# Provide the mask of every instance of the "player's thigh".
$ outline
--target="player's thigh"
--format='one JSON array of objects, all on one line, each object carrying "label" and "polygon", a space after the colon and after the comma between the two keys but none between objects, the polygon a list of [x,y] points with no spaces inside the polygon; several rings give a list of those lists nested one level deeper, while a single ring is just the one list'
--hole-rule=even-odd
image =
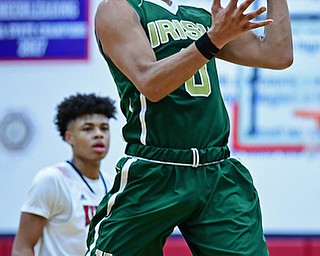
[{"label": "player's thigh", "polygon": [[263,234],[262,225],[261,213],[258,195],[249,172],[241,163],[234,159],[224,161],[224,162],[207,172],[213,176],[212,189],[208,192],[206,205],[200,211],[187,221],[181,225],[181,230],[187,241],[194,255],[208,256],[221,255],[261,256],[268,255],[265,239]]},{"label": "player's thigh", "polygon": [[[188,213],[185,208],[181,207],[181,198],[185,198],[180,193],[176,193],[176,184],[171,175],[175,176],[175,168],[170,166],[151,164],[145,161],[138,160],[133,162],[129,166],[125,163],[119,166],[119,171],[115,183],[120,184],[124,183],[118,179],[127,178],[126,185],[119,185],[120,190],[116,192],[113,187],[113,194],[109,200],[114,205],[106,207],[111,209],[109,215],[103,219],[99,225],[99,237],[96,242],[97,250],[117,256],[148,255],[148,251],[152,248],[152,255],[161,255],[164,242],[172,231],[179,218],[183,218]],[[126,175],[122,175],[124,165],[127,168]]]}]

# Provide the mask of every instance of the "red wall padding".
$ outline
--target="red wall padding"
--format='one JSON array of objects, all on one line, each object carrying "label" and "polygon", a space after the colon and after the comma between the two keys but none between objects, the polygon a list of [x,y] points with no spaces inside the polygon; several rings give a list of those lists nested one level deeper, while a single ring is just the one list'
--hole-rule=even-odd
[{"label": "red wall padding", "polygon": [[1,236],[0,239],[0,256],[11,256],[11,250],[13,242],[14,236]]},{"label": "red wall padding", "polygon": [[[270,254],[270,256],[320,256],[320,237],[267,237],[267,241]],[[192,256],[184,240],[179,236],[171,236],[168,240],[164,248],[164,256]],[[13,236],[0,236],[0,256],[11,256],[11,250],[13,242]]]},{"label": "red wall padding", "polygon": [[[320,237],[267,237],[267,242],[270,254],[270,256],[320,256]],[[164,248],[164,256],[192,256],[192,255],[187,247],[185,242],[180,236],[174,236],[169,238]]]},{"label": "red wall padding", "polygon": [[[271,256],[311,256],[311,254],[305,254],[306,248],[310,244],[306,244],[304,240],[300,239],[286,239],[274,238],[272,239],[268,239],[268,245],[269,251]],[[164,256],[193,256],[188,249],[185,242],[180,237],[174,237],[169,239],[164,249]]]}]

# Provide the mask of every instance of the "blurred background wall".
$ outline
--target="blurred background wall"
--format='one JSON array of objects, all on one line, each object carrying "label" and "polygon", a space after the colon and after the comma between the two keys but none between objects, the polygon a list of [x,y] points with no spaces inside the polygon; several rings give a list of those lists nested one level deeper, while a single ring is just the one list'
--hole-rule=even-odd
[{"label": "blurred background wall", "polygon": [[[107,95],[116,100],[119,107],[119,98],[106,64],[99,53],[95,41],[93,27],[93,18],[99,0],[58,0],[46,1],[24,0],[19,1],[1,0],[0,5],[0,191],[0,235],[14,235],[18,227],[21,204],[35,174],[43,167],[59,161],[67,160],[71,153],[68,145],[61,140],[53,124],[56,105],[65,97],[78,92],[94,92],[101,95]],[[218,66],[222,91],[230,116],[232,126],[230,144],[233,155],[239,157],[252,173],[261,201],[266,235],[320,236],[320,205],[318,201],[320,194],[320,34],[320,0],[288,0],[292,18],[295,60],[293,66],[283,71],[274,71],[241,67],[218,61]],[[115,163],[122,154],[124,145],[121,136],[121,130],[124,120],[118,107],[118,119],[111,121],[111,142],[110,151],[103,163],[103,168],[113,175]],[[199,0],[195,4],[209,9],[211,3],[207,0]],[[254,2],[254,7],[266,4],[263,0]],[[194,4],[192,0],[181,0],[177,3]]]}]

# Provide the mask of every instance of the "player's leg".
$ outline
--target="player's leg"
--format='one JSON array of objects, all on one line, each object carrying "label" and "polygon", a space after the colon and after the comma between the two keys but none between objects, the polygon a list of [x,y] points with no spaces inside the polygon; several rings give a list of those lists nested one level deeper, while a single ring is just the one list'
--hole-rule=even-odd
[{"label": "player's leg", "polygon": [[[135,254],[135,256],[163,256],[163,248],[166,241],[168,237],[173,231],[173,229],[170,229],[170,231],[163,234],[146,244],[144,246],[140,251]],[[161,225],[161,223],[158,224]]]},{"label": "player's leg", "polygon": [[130,159],[119,165],[119,172],[116,178],[115,183],[106,205],[103,210],[98,209],[97,215],[106,214],[97,224],[96,218],[92,218],[95,224],[95,230],[90,232],[90,252],[86,255],[100,255],[127,256],[139,255],[140,256],[158,256],[162,255],[162,247],[166,239],[170,234],[180,218],[185,218],[191,210],[181,208],[180,192],[176,185],[177,181],[174,168],[175,167],[155,164],[140,160],[134,161]]},{"label": "player's leg", "polygon": [[206,204],[188,220],[179,226],[188,243],[193,255],[206,256],[222,255],[225,256],[233,256],[237,255],[242,256],[269,256],[263,232],[259,199],[250,174],[246,168],[238,161],[234,159],[230,159],[214,166],[210,166],[206,171],[207,175],[207,180],[202,187],[208,187],[208,182],[211,182],[211,191],[207,189],[206,194]]}]

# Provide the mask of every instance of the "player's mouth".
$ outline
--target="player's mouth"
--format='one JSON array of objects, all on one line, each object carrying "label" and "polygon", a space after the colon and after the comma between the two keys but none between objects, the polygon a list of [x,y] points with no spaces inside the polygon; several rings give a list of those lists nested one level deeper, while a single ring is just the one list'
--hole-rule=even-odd
[{"label": "player's mouth", "polygon": [[106,152],[106,148],[104,144],[102,143],[97,143],[93,145],[93,150],[98,153],[102,153]]}]

